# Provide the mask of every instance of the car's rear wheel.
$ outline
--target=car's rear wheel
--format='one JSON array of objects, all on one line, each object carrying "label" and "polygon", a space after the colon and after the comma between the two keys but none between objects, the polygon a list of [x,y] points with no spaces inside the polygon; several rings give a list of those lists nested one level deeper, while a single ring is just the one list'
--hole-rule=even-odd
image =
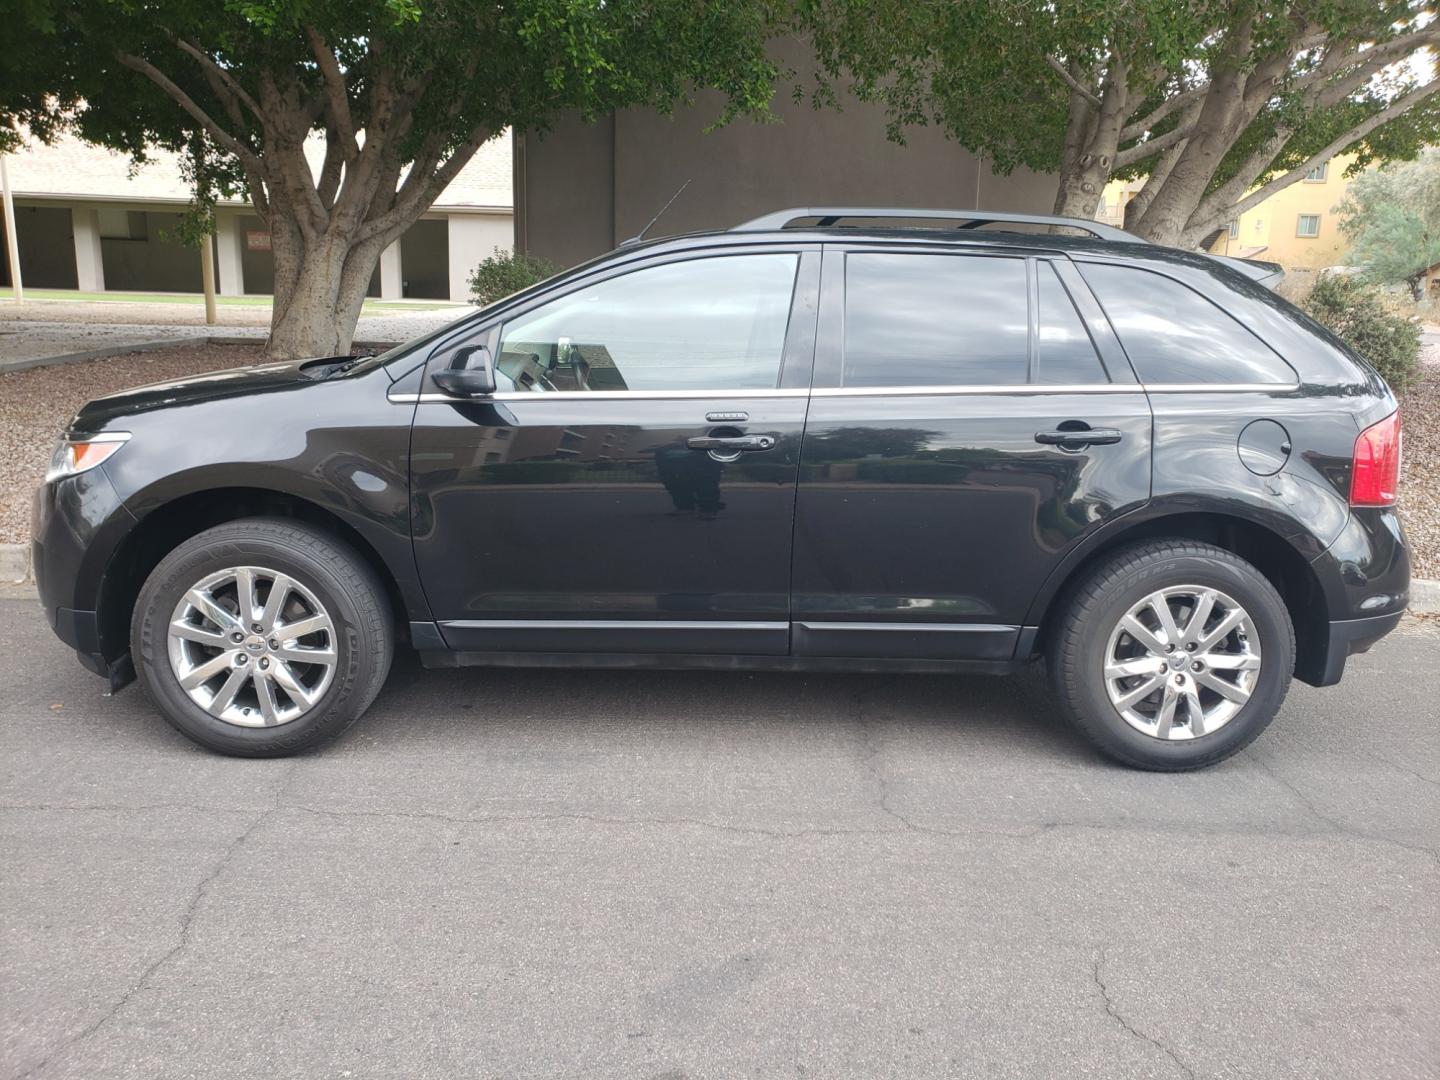
[{"label": "car's rear wheel", "polygon": [[1123,550],[1094,569],[1074,592],[1052,639],[1049,658],[1053,685],[1067,713],[1081,731],[1104,752],[1126,763],[1147,769],[1175,771],[1208,766],[1239,752],[1267,727],[1283,703],[1294,666],[1294,634],[1288,611],[1272,584],[1250,563],[1223,549],[1179,538],[1152,542]]},{"label": "car's rear wheel", "polygon": [[253,757],[290,755],[335,737],[358,719],[379,692],[392,659],[394,635],[385,591],[372,570],[351,548],[317,529],[290,520],[257,518],[231,522],[198,534],[169,553],[149,576],[138,598],[132,622],[132,652],[139,680],[171,724],[199,744],[223,753]]}]

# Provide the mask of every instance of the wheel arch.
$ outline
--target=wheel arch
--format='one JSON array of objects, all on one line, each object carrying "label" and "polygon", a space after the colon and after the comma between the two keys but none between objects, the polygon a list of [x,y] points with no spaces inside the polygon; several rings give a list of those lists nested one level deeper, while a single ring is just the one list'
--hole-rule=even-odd
[{"label": "wheel arch", "polygon": [[1144,541],[1172,538],[1206,542],[1233,553],[1255,566],[1278,591],[1291,617],[1296,637],[1296,677],[1313,683],[1323,675],[1329,636],[1328,604],[1323,584],[1303,551],[1270,525],[1234,513],[1196,510],[1177,510],[1120,524],[1073,553],[1049,576],[1027,613],[1025,625],[1039,628],[1034,640],[1033,653],[1047,653],[1054,630],[1074,590],[1096,566],[1122,548]]},{"label": "wheel arch", "polygon": [[186,540],[216,525],[251,517],[289,518],[313,525],[347,544],[372,568],[384,586],[400,635],[406,631],[407,599],[392,570],[369,539],[338,514],[306,498],[289,493],[250,487],[224,487],[202,490],[179,496],[147,513],[122,539],[106,564],[96,601],[100,648],[107,662],[113,663],[128,652],[129,629],[135,602],[146,579],[165,555]]}]

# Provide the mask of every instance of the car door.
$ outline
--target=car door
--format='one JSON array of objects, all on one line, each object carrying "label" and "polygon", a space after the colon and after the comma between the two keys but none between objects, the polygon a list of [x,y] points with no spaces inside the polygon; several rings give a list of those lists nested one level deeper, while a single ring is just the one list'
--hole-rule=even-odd
[{"label": "car door", "polygon": [[1150,496],[1151,408],[1094,300],[1066,258],[1023,251],[839,246],[827,247],[814,388],[802,459],[796,530],[793,648],[796,655],[1006,660],[1014,653],[1027,609],[1048,574],[1072,548],[1108,520],[1141,506]]},{"label": "car door", "polygon": [[[427,598],[447,644],[458,651],[785,654],[788,650],[789,584],[795,487],[813,354],[820,256],[817,248],[738,247],[655,257],[599,270],[505,313],[501,322],[478,328],[469,343],[486,343],[495,357],[497,393],[474,402],[452,400],[428,383],[417,407],[412,443],[415,557]],[[441,366],[459,343],[451,341],[429,363]]]}]

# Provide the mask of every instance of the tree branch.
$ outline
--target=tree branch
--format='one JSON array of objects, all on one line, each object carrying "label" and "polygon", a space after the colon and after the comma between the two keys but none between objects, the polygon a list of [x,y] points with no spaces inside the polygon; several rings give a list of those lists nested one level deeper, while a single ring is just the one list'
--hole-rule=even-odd
[{"label": "tree branch", "polygon": [[1047,63],[1061,78],[1072,91],[1080,95],[1094,106],[1099,107],[1101,103],[1100,98],[1091,90],[1086,87],[1074,76],[1070,73],[1062,62],[1055,57],[1047,55],[1045,59]]},{"label": "tree branch", "polygon": [[1182,109],[1193,102],[1203,98],[1210,85],[1208,81],[1204,84],[1184,91],[1169,98],[1148,115],[1125,126],[1121,132],[1121,141],[1124,142],[1139,137],[1156,126],[1178,109]]},{"label": "tree branch", "polygon": [[346,162],[353,161],[359,152],[356,136],[356,131],[349,104],[348,89],[345,77],[334,54],[320,33],[312,26],[306,26],[305,30],[323,79],[332,122],[339,138]]},{"label": "tree branch", "polygon": [[1183,123],[1160,135],[1116,152],[1113,169],[1118,170],[1129,166],[1188,138],[1193,126],[1193,119]]},{"label": "tree branch", "polygon": [[1385,109],[1369,117],[1288,172],[1272,179],[1234,203],[1220,199],[1223,188],[1201,201],[1185,230],[1190,234],[1206,231],[1213,223],[1237,217],[1276,193],[1295,183],[1315,167],[1341,153],[1375,129],[1440,91],[1440,76],[1394,102]]},{"label": "tree branch", "polygon": [[262,162],[255,152],[223,128],[180,87],[146,60],[128,53],[116,53],[117,58],[121,64],[147,77],[173,99],[221,145],[235,155],[246,168],[252,168],[257,172],[264,172]]},{"label": "tree branch", "polygon": [[198,61],[207,75],[218,81],[236,98],[247,106],[255,116],[263,122],[263,116],[258,105],[250,94],[222,67],[207,54],[192,43],[184,39],[175,39],[175,45]]},{"label": "tree branch", "polygon": [[437,170],[428,176],[421,174],[417,182],[414,168],[401,189],[402,193],[409,192],[408,197],[398,197],[390,209],[367,222],[356,234],[356,243],[402,229],[435,200],[469,162],[477,151],[494,134],[486,124],[473,129],[464,141]]}]

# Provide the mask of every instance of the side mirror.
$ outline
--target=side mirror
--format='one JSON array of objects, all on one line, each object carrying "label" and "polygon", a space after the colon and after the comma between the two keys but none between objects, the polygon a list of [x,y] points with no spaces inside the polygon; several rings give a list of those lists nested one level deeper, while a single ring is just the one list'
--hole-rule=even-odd
[{"label": "side mirror", "polygon": [[431,374],[431,381],[446,393],[463,398],[477,398],[495,394],[496,382],[492,363],[488,349],[484,346],[468,346],[455,350],[445,368]]}]

